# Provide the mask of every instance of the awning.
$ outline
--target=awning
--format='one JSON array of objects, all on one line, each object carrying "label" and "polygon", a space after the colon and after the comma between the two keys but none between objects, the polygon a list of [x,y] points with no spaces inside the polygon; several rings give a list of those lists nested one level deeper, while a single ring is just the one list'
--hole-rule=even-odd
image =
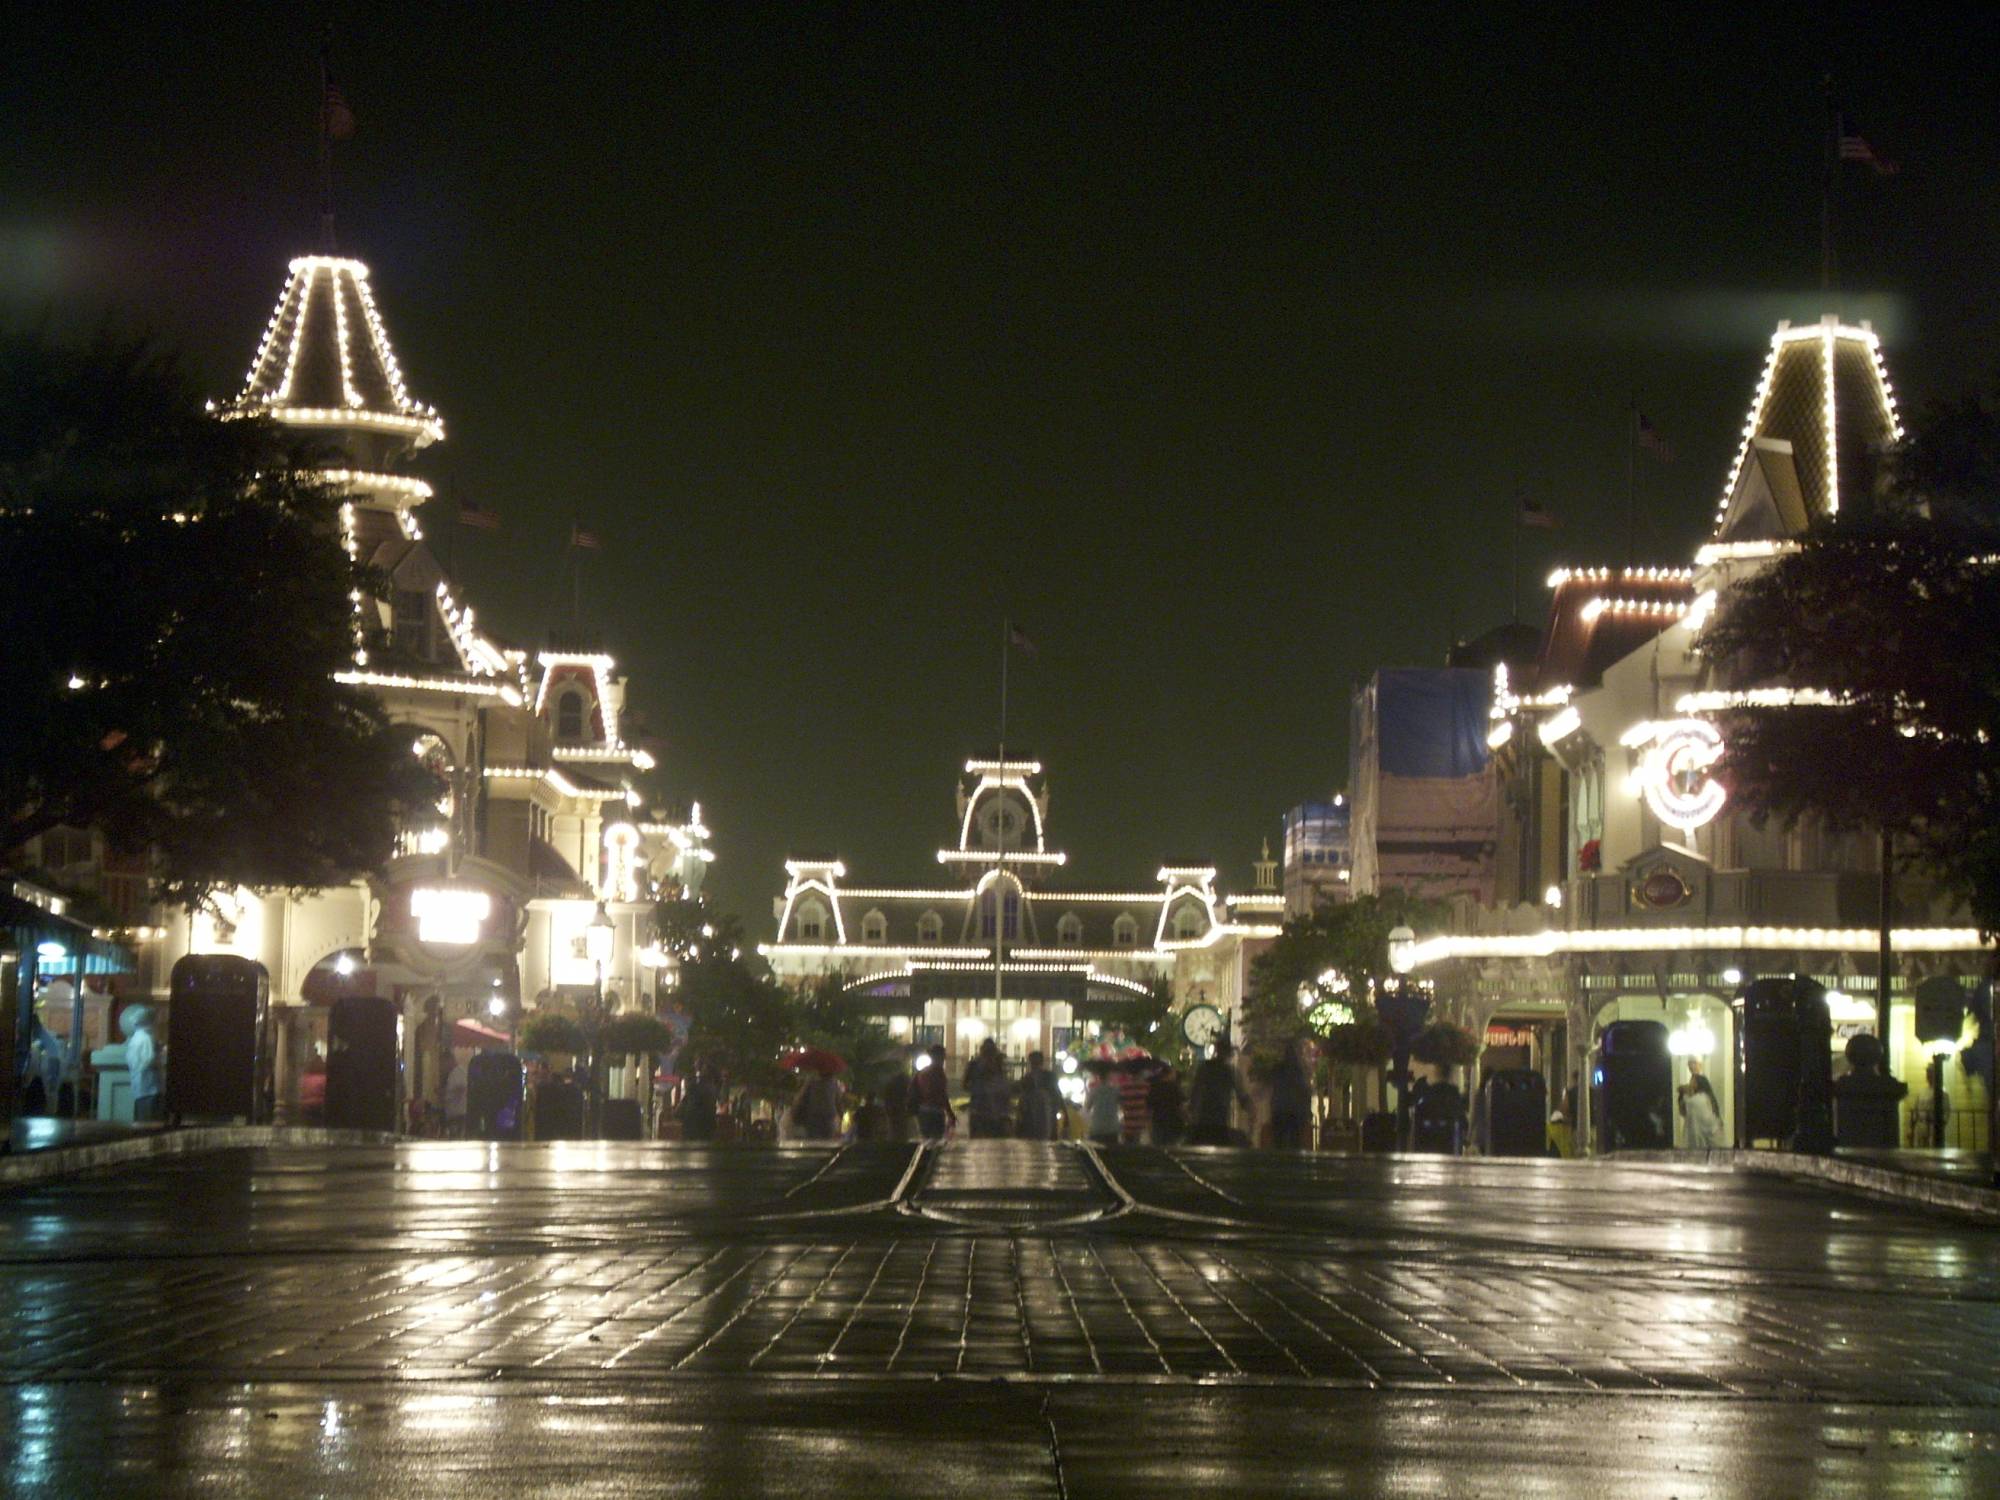
[{"label": "awning", "polygon": [[[129,973],[136,969],[136,958],[126,946],[93,936],[90,926],[51,911],[0,886],[0,946],[17,946],[24,964],[32,960],[36,972],[44,975]],[[61,944],[66,956],[59,959],[40,959],[36,951],[42,942]]]},{"label": "awning", "polygon": [[453,1024],[452,1042],[453,1046],[484,1048],[508,1048],[510,1040],[507,1034],[496,1030],[470,1018],[461,1018]]}]

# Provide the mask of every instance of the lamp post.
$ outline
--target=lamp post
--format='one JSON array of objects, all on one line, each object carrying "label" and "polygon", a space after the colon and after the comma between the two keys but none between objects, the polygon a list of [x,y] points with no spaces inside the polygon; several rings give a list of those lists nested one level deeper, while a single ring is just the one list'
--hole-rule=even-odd
[{"label": "lamp post", "polygon": [[1387,942],[1389,964],[1394,974],[1381,985],[1376,1006],[1392,1035],[1392,1081],[1397,1089],[1397,1150],[1408,1150],[1410,1143],[1410,1050],[1428,1010],[1429,998],[1407,977],[1415,965],[1416,934],[1408,925],[1398,925],[1389,932]]},{"label": "lamp post", "polygon": [[599,1054],[597,1038],[603,1022],[604,1000],[604,970],[613,953],[616,933],[615,925],[601,900],[585,929],[585,948],[594,968],[593,1025],[586,1038],[589,1051],[587,1056],[588,1102],[591,1134],[595,1139],[601,1116],[601,1092],[598,1074]]}]

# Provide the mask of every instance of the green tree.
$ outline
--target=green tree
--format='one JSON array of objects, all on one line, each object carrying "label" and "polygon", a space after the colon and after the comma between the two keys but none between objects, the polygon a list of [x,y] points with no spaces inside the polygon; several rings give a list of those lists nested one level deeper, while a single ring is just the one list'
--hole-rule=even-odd
[{"label": "green tree", "polygon": [[322,889],[379,868],[391,856],[402,811],[430,804],[437,788],[370,694],[332,679],[354,663],[354,599],[379,594],[385,582],[338,545],[337,495],[312,472],[326,455],[298,445],[270,423],[214,420],[171,360],[138,346],[102,340],[81,350],[15,334],[0,339],[0,545],[11,579],[0,612],[0,856],[58,825],[98,829],[122,852],[152,851],[159,897],[192,907],[218,887]]},{"label": "green tree", "polygon": [[1814,819],[1835,832],[1881,831],[1965,903],[1982,932],[2000,932],[2000,650],[2000,566],[2000,424],[1980,402],[1932,408],[1895,457],[1887,497],[1876,505],[1851,505],[1805,534],[1798,547],[1727,591],[1700,643],[1721,682],[1738,689],[1768,685],[1822,690],[1830,703],[1742,708],[1723,715],[1724,757],[1717,771],[1732,795],[1758,822]]}]

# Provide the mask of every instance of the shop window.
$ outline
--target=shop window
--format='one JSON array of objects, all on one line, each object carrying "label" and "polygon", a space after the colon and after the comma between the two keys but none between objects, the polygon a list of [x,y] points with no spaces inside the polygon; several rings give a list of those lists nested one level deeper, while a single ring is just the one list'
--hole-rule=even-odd
[{"label": "shop window", "polygon": [[395,642],[399,650],[423,660],[431,659],[431,599],[424,591],[397,589],[393,601],[393,630]]}]

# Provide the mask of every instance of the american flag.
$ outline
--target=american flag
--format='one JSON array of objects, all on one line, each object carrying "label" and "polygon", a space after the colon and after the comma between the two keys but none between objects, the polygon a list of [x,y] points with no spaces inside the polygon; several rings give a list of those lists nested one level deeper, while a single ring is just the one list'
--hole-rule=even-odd
[{"label": "american flag", "polygon": [[1878,154],[1867,140],[1855,133],[1847,117],[1841,116],[1837,151],[1841,160],[1859,162],[1868,165],[1880,176],[1895,175],[1900,169],[1898,164]]},{"label": "american flag", "polygon": [[488,531],[498,531],[501,521],[495,511],[474,501],[460,500],[457,506],[457,520],[461,526]]},{"label": "american flag", "polygon": [[338,86],[328,77],[324,86],[321,117],[322,130],[329,139],[345,140],[353,137],[356,124],[355,117]]},{"label": "american flag", "polygon": [[1525,499],[1519,502],[1517,509],[1517,521],[1520,526],[1536,529],[1552,530],[1558,528],[1559,522],[1554,512],[1536,501]]},{"label": "american flag", "polygon": [[600,550],[601,546],[600,539],[594,531],[587,530],[573,522],[569,544],[573,549]]},{"label": "american flag", "polygon": [[1674,456],[1672,446],[1644,414],[1637,414],[1637,443],[1656,456],[1662,463],[1672,463]]}]

